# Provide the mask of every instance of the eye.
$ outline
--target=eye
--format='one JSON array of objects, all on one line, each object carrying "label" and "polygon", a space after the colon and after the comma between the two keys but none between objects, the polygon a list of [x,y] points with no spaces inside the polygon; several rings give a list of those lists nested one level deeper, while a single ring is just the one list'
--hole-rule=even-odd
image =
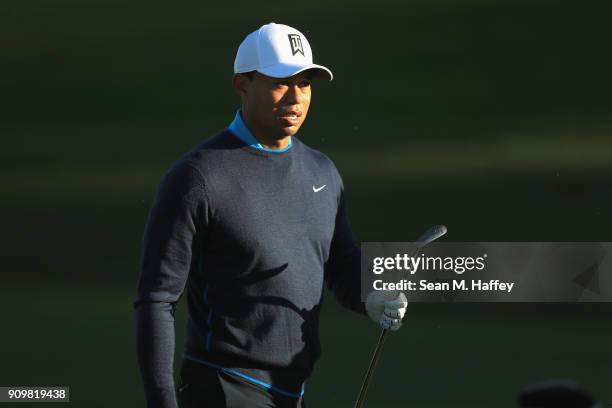
[{"label": "eye", "polygon": [[298,85],[301,88],[307,87],[311,86],[311,80],[305,79],[301,81],[300,81]]},{"label": "eye", "polygon": [[289,85],[287,81],[279,81],[274,83],[274,87],[278,89],[285,87],[287,87]]}]

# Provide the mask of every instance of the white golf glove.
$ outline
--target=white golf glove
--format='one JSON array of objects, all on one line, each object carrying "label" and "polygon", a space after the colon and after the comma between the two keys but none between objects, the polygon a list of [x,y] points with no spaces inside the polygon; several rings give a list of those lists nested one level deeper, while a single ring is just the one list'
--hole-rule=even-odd
[{"label": "white golf glove", "polygon": [[380,325],[384,329],[395,331],[401,327],[403,318],[405,314],[408,302],[404,293],[397,291],[373,291],[368,296],[366,300],[366,310],[371,319]]}]

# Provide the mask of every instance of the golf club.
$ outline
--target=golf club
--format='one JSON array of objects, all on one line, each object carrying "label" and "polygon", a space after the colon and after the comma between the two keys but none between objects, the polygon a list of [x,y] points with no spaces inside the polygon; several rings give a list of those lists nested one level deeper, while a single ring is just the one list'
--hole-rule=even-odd
[{"label": "golf club", "polygon": [[[355,408],[360,408],[364,405],[365,398],[373,373],[378,361],[386,338],[389,332],[387,329],[382,329],[371,360],[360,390],[357,400],[355,404]],[[417,256],[420,249],[444,235],[448,231],[445,225],[437,225],[432,227],[420,236],[415,243],[416,247],[413,257]]]}]

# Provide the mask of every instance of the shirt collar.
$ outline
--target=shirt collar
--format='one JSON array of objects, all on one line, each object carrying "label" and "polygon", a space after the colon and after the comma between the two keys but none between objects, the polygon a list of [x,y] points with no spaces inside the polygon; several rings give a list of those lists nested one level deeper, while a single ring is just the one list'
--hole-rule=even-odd
[{"label": "shirt collar", "polygon": [[233,120],[227,128],[242,141],[242,142],[251,147],[262,150],[271,152],[280,153],[286,151],[292,147],[292,140],[289,136],[289,142],[286,148],[280,149],[270,149],[265,147],[258,141],[247,127],[242,118],[241,111],[242,110],[238,110]]}]

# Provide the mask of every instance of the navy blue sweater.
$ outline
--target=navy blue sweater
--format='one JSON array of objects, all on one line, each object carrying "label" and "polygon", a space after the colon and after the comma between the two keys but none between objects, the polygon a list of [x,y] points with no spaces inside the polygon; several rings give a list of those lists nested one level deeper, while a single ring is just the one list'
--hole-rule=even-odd
[{"label": "navy blue sweater", "polygon": [[281,153],[264,151],[247,146],[226,129],[203,143],[176,163],[162,180],[147,222],[143,244],[141,270],[137,288],[136,308],[138,357],[149,407],[176,408],[173,373],[174,333],[174,308],[186,288],[189,318],[184,358],[222,369],[282,394],[298,396],[320,353],[318,329],[324,281],[342,304],[355,311],[366,314],[360,298],[360,251],[354,239],[345,213],[342,181],[331,160],[293,137],[291,148]]}]

